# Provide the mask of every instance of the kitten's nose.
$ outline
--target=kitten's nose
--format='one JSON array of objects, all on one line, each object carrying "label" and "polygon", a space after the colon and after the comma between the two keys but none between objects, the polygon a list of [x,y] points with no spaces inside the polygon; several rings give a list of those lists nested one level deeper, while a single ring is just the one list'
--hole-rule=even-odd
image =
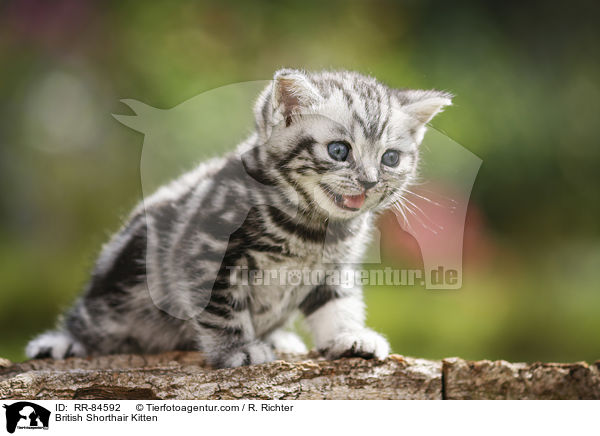
[{"label": "kitten's nose", "polygon": [[373,181],[365,180],[358,180],[361,185],[367,190],[371,188],[377,184],[377,180]]}]

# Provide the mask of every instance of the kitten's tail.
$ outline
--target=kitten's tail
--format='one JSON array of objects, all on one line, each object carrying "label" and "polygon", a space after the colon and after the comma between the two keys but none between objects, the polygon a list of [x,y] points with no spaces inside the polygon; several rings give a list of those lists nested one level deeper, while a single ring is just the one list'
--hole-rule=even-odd
[{"label": "kitten's tail", "polygon": [[30,341],[26,347],[25,352],[28,358],[35,359],[45,358],[62,359],[69,357],[83,357],[87,354],[84,346],[69,333],[62,330],[52,330],[43,333]]}]

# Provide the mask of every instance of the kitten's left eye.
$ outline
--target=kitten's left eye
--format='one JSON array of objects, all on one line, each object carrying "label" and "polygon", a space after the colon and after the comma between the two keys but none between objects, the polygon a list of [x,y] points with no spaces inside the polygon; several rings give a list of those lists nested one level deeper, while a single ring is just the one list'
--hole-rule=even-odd
[{"label": "kitten's left eye", "polygon": [[339,161],[345,161],[349,153],[349,145],[343,142],[332,142],[328,144],[328,153],[334,160]]},{"label": "kitten's left eye", "polygon": [[381,160],[384,165],[391,167],[395,167],[399,164],[400,156],[400,152],[396,150],[387,150],[383,155]]}]

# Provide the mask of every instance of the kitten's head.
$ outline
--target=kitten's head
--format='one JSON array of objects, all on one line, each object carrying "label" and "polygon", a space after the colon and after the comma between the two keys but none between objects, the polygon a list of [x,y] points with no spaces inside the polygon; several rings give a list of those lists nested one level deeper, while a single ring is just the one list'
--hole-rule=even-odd
[{"label": "kitten's head", "polygon": [[297,70],[286,69],[276,72],[273,82],[259,97],[255,110],[258,135],[268,154],[271,170],[284,188],[297,193],[302,210],[336,219],[349,219],[369,210],[384,209],[396,201],[404,188],[414,181],[418,162],[419,146],[423,138],[427,123],[446,106],[451,104],[451,95],[440,91],[405,90],[391,89],[372,78],[351,72],[329,72],[309,73]]}]

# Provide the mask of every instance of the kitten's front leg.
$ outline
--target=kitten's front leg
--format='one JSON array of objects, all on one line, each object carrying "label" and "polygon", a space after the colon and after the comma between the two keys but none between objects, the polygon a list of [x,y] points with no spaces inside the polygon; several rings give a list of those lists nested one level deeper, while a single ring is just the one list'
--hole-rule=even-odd
[{"label": "kitten's front leg", "polygon": [[349,290],[323,285],[315,288],[304,301],[301,306],[313,335],[316,347],[325,354],[327,358],[334,359],[342,357],[359,356],[358,357],[384,359],[389,354],[390,348],[386,339],[381,335],[364,326],[364,305],[360,288],[354,288]]},{"label": "kitten's front leg", "polygon": [[248,309],[236,310],[235,306],[217,305],[212,298],[210,302],[196,321],[198,328],[200,347],[204,353],[210,365],[220,368],[237,367],[264,363],[273,361],[275,357],[272,346],[256,338],[250,314]]}]

